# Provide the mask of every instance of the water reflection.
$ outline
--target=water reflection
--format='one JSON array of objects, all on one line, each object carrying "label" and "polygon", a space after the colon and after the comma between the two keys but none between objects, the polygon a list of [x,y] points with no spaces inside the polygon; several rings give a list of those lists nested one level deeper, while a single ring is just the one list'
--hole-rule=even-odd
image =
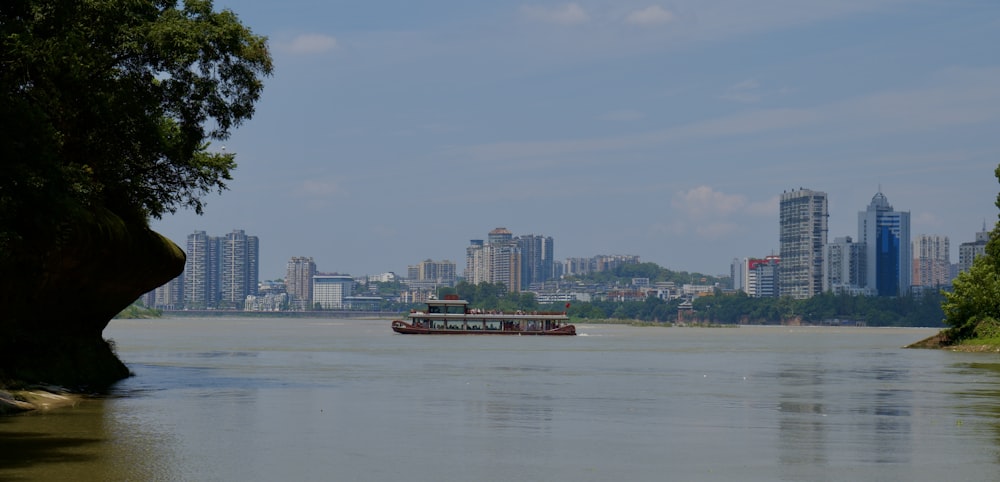
[{"label": "water reflection", "polygon": [[[964,430],[976,431],[988,429],[992,431],[996,445],[1000,447],[1000,363],[994,363],[972,362],[952,365],[952,368],[957,376],[965,378],[972,376],[976,378],[979,383],[969,384],[958,391],[959,401],[956,408],[961,411],[961,417],[956,422],[956,426]],[[995,452],[995,459],[1000,463],[1000,448]]]},{"label": "water reflection", "polygon": [[[133,327],[149,345],[125,355],[138,376],[124,382],[112,396],[63,411],[0,419],[0,480],[411,480],[415,482],[480,479],[575,481],[624,480],[830,480],[995,480],[1000,456],[1000,365],[988,356],[896,349],[915,335],[891,331],[666,330],[611,327],[612,336],[557,340],[438,339],[397,337],[359,325],[344,324],[342,331],[319,338],[311,325],[300,327],[301,338],[234,343],[222,334],[234,332],[221,321],[169,332],[170,324],[138,324]],[[201,343],[205,329],[220,331],[215,344]]]},{"label": "water reflection", "polygon": [[778,373],[779,393],[779,411],[781,415],[779,421],[779,461],[781,466],[792,469],[798,466],[821,466],[826,464],[826,423],[824,419],[826,412],[823,403],[824,397],[822,391],[824,383],[825,367],[815,360],[804,363],[800,362],[793,365],[789,365]]},{"label": "water reflection", "polygon": [[891,464],[908,464],[912,462],[914,391],[910,388],[912,372],[902,366],[896,355],[884,353],[859,354],[836,365],[825,363],[818,359],[791,362],[777,374],[779,392],[779,459],[792,479],[813,478],[823,473],[815,467],[834,467],[857,463],[861,466]]}]

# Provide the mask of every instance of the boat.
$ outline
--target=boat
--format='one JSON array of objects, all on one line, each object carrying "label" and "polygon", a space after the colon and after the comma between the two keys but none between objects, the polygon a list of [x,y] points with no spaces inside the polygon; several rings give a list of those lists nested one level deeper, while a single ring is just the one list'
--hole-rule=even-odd
[{"label": "boat", "polygon": [[424,310],[413,310],[407,315],[408,321],[394,320],[391,325],[393,331],[402,334],[447,335],[518,335],[541,336],[576,336],[575,326],[568,323],[569,319],[565,312],[547,312],[527,311],[505,312],[497,310],[483,310],[470,308],[468,301],[459,299],[456,295],[446,295],[445,299],[428,300]]}]

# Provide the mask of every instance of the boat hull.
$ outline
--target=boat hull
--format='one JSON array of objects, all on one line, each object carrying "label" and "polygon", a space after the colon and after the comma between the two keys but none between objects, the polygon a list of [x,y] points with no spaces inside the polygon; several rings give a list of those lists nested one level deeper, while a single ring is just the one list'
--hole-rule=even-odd
[{"label": "boat hull", "polygon": [[565,325],[549,330],[467,330],[445,329],[434,329],[423,327],[418,327],[400,320],[396,320],[392,322],[392,328],[394,332],[402,334],[437,335],[487,335],[494,336],[499,335],[528,336],[572,336],[576,335],[575,325]]}]

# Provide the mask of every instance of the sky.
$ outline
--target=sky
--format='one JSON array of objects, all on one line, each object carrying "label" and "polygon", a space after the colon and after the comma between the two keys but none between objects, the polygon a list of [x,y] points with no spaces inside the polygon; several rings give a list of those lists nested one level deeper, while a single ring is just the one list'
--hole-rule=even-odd
[{"label": "sky", "polygon": [[275,64],[253,118],[210,148],[236,153],[238,166],[226,192],[207,195],[204,216],[189,210],[152,221],[152,227],[184,248],[187,235],[199,229],[219,237],[238,228],[260,238],[260,279],[283,278],[289,257],[312,256],[320,271],[360,275],[397,272],[426,259],[454,261],[462,272],[466,247],[496,227],[554,238],[556,259],[625,253],[676,271],[727,275],[732,259],[778,253],[778,199],[783,191],[804,188],[828,193],[830,238],[857,235],[857,215],[880,189],[896,210],[911,212],[911,235],[934,234],[950,237],[952,262],[957,262],[958,245],[996,222],[1000,141],[1000,4],[994,0],[734,0],[426,1],[216,0],[215,7],[233,10],[256,34],[267,36]]}]

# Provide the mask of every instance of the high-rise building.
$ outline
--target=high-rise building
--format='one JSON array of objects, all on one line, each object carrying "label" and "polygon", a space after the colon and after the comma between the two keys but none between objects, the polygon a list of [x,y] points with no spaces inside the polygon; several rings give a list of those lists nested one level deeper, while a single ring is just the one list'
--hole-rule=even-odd
[{"label": "high-rise building", "polygon": [[757,298],[775,298],[779,296],[780,267],[781,261],[779,256],[767,256],[763,259],[755,259],[748,263],[747,292],[750,296]]},{"label": "high-rise building", "polygon": [[731,288],[735,291],[745,291],[747,278],[747,262],[750,258],[734,258],[731,264],[730,269]]},{"label": "high-rise building", "polygon": [[874,289],[879,296],[899,296],[909,293],[911,284],[912,262],[910,236],[910,212],[895,211],[884,195],[880,191],[875,194],[866,210],[858,213],[858,230],[859,242],[866,244],[866,287]]},{"label": "high-rise building", "polygon": [[498,227],[488,233],[488,244],[493,245],[500,245],[507,244],[513,241],[513,233],[504,227]]},{"label": "high-rise building", "polygon": [[515,239],[521,252],[521,289],[527,289],[532,283],[543,283],[553,278],[554,268],[554,238],[537,235],[524,235]]},{"label": "high-rise building", "polygon": [[482,240],[471,240],[466,253],[466,268],[465,275],[466,281],[472,284],[478,284],[484,282],[503,284],[510,292],[521,291],[522,268],[521,263],[521,252],[511,232],[505,228],[499,227],[488,233],[488,242],[484,244]]},{"label": "high-rise building", "polygon": [[450,260],[436,261],[428,259],[416,265],[408,266],[408,279],[411,281],[432,283],[438,286],[454,286],[456,279],[456,264]]},{"label": "high-rise building", "polygon": [[205,231],[196,231],[187,238],[186,262],[183,277],[183,303],[186,308],[197,309],[213,308],[221,306],[238,309],[242,309],[247,295],[256,294],[259,277],[259,239],[255,236],[248,236],[241,230],[236,230],[224,237],[216,237],[208,236]]},{"label": "high-rise building", "polygon": [[466,266],[464,275],[466,282],[475,285],[488,281],[488,263],[484,241],[480,239],[472,239],[470,244],[466,249]]},{"label": "high-rise building", "polygon": [[591,273],[593,270],[593,258],[575,257],[577,258],[566,258],[564,266],[565,275],[570,276],[584,276]]},{"label": "high-rise building", "polygon": [[316,273],[316,265],[312,257],[293,257],[288,262],[286,270],[286,291],[289,296],[290,305],[298,310],[307,310],[313,307],[312,297],[313,291],[313,277]]},{"label": "high-rise building", "polygon": [[734,290],[741,291],[752,297],[758,298],[763,297],[778,297],[779,288],[780,256],[771,255],[764,258],[750,258],[734,259],[731,268]]},{"label": "high-rise building", "polygon": [[959,272],[967,272],[971,267],[975,258],[983,256],[991,234],[986,228],[985,222],[982,231],[976,233],[975,241],[960,244],[959,251]]},{"label": "high-rise building", "polygon": [[203,309],[216,306],[219,298],[218,283],[218,243],[216,238],[211,237],[204,231],[196,231],[187,237],[186,261],[184,271],[183,294],[183,300],[185,307],[195,309]]},{"label": "high-rise building", "polygon": [[255,236],[247,236],[243,230],[236,229],[221,239],[220,279],[221,291],[221,302],[230,308],[243,308],[247,295],[257,295],[259,275],[259,239]]},{"label": "high-rise building", "polygon": [[485,247],[488,261],[489,282],[495,284],[503,284],[506,288],[508,292],[519,292],[521,289],[521,255],[520,250],[514,242],[511,241],[494,244],[490,244]]},{"label": "high-rise building", "polygon": [[597,272],[612,271],[622,266],[634,264],[639,264],[641,258],[637,255],[598,255],[593,258],[593,271]]},{"label": "high-rise building", "polygon": [[326,274],[318,274],[313,276],[313,291],[312,300],[315,305],[319,305],[322,309],[331,310],[336,310],[345,309],[345,298],[352,296],[354,280],[350,275]]},{"label": "high-rise building", "polygon": [[913,242],[913,261],[912,284],[916,286],[936,287],[949,285],[951,281],[950,274],[950,242],[948,236],[932,235],[919,235]]},{"label": "high-rise building", "polygon": [[804,189],[783,192],[780,199],[779,219],[780,233],[780,254],[779,291],[781,296],[789,296],[796,299],[809,298],[822,292],[823,286],[824,249],[827,243],[828,223],[828,202],[826,193]]},{"label": "high-rise building", "polygon": [[153,303],[147,306],[160,310],[178,310],[183,308],[184,304],[184,276],[182,274],[154,290]]},{"label": "high-rise building", "polygon": [[852,294],[869,293],[866,289],[867,270],[866,263],[867,249],[864,243],[854,242],[850,236],[836,238],[826,246],[824,284],[823,291],[827,292]]}]

